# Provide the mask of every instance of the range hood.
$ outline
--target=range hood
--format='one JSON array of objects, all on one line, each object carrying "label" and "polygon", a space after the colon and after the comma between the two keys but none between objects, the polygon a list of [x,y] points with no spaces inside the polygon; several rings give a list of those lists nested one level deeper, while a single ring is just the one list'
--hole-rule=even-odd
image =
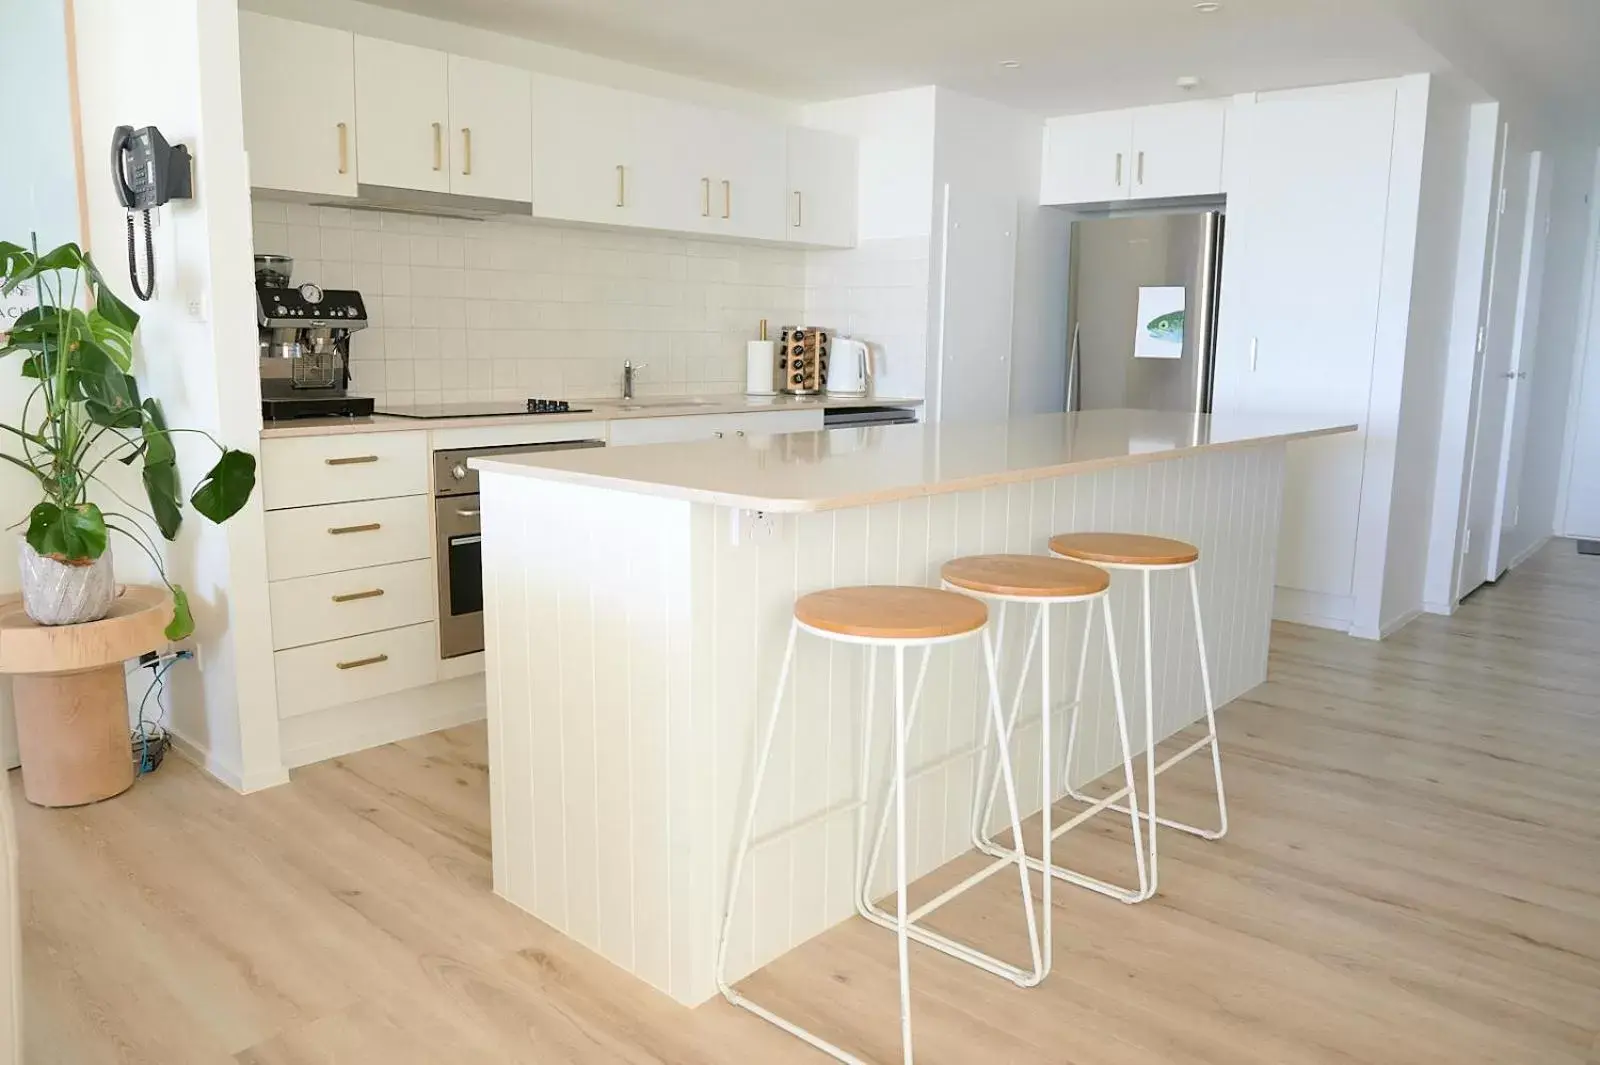
[{"label": "range hood", "polygon": [[492,217],[509,216],[532,217],[532,201],[505,200],[364,184],[358,184],[355,198],[339,197],[312,201],[312,206],[343,207],[473,221],[481,221]]}]

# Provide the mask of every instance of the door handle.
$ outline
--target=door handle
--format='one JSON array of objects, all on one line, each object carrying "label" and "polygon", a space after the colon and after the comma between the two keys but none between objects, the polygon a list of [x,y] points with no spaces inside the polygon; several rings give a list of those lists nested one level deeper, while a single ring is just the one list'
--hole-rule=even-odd
[{"label": "door handle", "polygon": [[455,512],[456,515],[463,518],[476,517],[481,515],[481,508],[458,508]]},{"label": "door handle", "polygon": [[706,177],[702,179],[702,217],[710,217],[710,178]]},{"label": "door handle", "polygon": [[344,122],[340,122],[336,125],[338,136],[338,173],[343,175],[348,173],[348,125]]},{"label": "door handle", "polygon": [[723,179],[722,183],[724,195],[724,210],[722,216],[725,219],[731,219],[731,181]]},{"label": "door handle", "polygon": [[337,457],[325,459],[325,464],[331,466],[338,466],[373,463],[379,460],[377,455],[362,455],[356,456]]},{"label": "door handle", "polygon": [[464,155],[462,176],[472,176],[472,132],[470,128],[464,127],[462,131],[463,137],[463,149]]},{"label": "door handle", "polygon": [[442,124],[438,122],[431,123],[433,134],[433,171],[441,171],[443,163],[443,151]]},{"label": "door handle", "polygon": [[1145,152],[1142,150],[1137,153],[1136,168],[1136,178],[1138,184],[1144,184],[1145,158]]},{"label": "door handle", "polygon": [[380,530],[381,523],[374,522],[363,524],[329,528],[328,532],[333,535],[343,535]]},{"label": "door handle", "polygon": [[1259,338],[1252,338],[1250,346],[1250,369],[1252,373],[1256,372],[1258,364],[1259,346]]},{"label": "door handle", "polygon": [[347,670],[389,661],[389,655],[380,653],[380,654],[356,660],[335,663],[337,670]]},{"label": "door handle", "polygon": [[620,208],[625,207],[626,203],[626,187],[625,183],[626,171],[625,165],[619,164],[616,166],[617,182],[617,189],[616,206]]},{"label": "door handle", "polygon": [[359,592],[334,595],[330,599],[335,603],[344,603],[380,597],[385,594],[384,589],[378,588]]},{"label": "door handle", "polygon": [[1123,182],[1123,153],[1117,152],[1115,158],[1115,185],[1120,188]]},{"label": "door handle", "polygon": [[795,215],[794,228],[803,228],[803,193],[799,191],[794,192],[795,202]]}]

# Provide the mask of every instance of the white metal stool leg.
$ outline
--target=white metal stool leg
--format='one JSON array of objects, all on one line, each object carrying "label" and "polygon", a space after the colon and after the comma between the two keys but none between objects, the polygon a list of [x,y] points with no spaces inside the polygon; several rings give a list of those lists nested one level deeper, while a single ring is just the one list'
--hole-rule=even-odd
[{"label": "white metal stool leg", "polygon": [[[1027,877],[1026,857],[1020,850],[1020,815],[1011,760],[1003,750],[996,778],[1004,780],[1011,822],[1019,848],[998,854],[998,859],[913,911],[904,921],[881,911],[869,897],[887,827],[889,811],[886,801],[863,877],[858,884],[857,907],[863,918],[908,936],[918,942],[1008,980],[1024,988],[1039,984],[1049,972],[1048,952],[1041,946],[1037,915]],[[1003,869],[1008,864],[1017,868],[1025,918],[1028,927],[1032,957],[1031,971],[1003,961],[959,941],[920,926],[916,923],[958,896]],[[998,683],[993,646],[986,628],[982,636],[989,687],[987,735],[999,735],[1002,725]],[[893,783],[897,805],[908,779],[897,762]],[[920,675],[906,728],[913,724],[920,705],[922,679]],[[922,672],[927,671],[925,655]]]},{"label": "white metal stool leg", "polygon": [[[1039,601],[1040,624],[1036,624],[1017,684],[1017,696],[1001,743],[1009,747],[1035,641],[1040,642],[1043,674],[1041,685],[1041,753],[1042,793],[1053,800],[1051,724],[1054,714],[1050,696],[1048,607],[1056,603],[1088,602],[1088,607],[1079,664],[1063,779],[1070,768],[1079,710],[1082,704],[1083,684],[1097,600],[1104,619],[1115,706],[1126,784],[1124,789],[1101,800],[1082,798],[1090,806],[1059,825],[1053,825],[1053,802],[1044,803],[1041,814],[1044,849],[1040,858],[1028,857],[1029,868],[1048,873],[1046,889],[1048,900],[1048,881],[1058,879],[1128,903],[1144,901],[1151,893],[1133,770],[1121,676],[1108,597],[1103,594],[1085,599]],[[1053,847],[1056,840],[1125,796],[1132,796],[1134,813],[1129,816],[1139,887],[1130,889],[1064,867],[1054,860]],[[996,790],[991,780],[974,841],[979,849],[997,858],[1008,853],[987,834]],[[1048,915],[1045,930],[1047,942],[1054,936]]]}]

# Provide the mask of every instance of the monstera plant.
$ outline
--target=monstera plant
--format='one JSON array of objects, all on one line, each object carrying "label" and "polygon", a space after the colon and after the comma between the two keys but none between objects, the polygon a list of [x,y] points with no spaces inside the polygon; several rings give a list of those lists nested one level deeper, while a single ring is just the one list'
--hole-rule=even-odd
[{"label": "monstera plant", "polygon": [[[131,371],[138,315],[116,297],[89,256],[70,242],[45,253],[0,241],[0,296],[31,286],[34,303],[0,333],[0,358],[20,356],[22,378],[33,383],[14,423],[11,412],[0,412],[0,461],[21,469],[37,482],[41,499],[16,525],[26,524],[22,561],[24,604],[36,622],[58,624],[95,620],[109,612],[113,595],[107,537],[115,531],[145,552],[173,595],[174,615],[165,635],[176,641],[193,633],[193,621],[185,591],[169,580],[151,526],[169,541],[177,539],[184,513],[174,436],[190,432],[208,439],[220,453],[215,464],[187,498],[190,506],[215,523],[226,521],[242,508],[255,488],[255,457],[224,446],[202,431],[168,427],[158,399],[142,396]],[[145,507],[132,502],[104,478],[112,461],[128,466],[141,463]],[[104,510],[90,496],[113,501]]]}]

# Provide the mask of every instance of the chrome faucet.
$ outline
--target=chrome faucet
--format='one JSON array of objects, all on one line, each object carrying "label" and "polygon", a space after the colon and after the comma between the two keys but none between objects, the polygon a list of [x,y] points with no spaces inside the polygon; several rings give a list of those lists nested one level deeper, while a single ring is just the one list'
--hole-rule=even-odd
[{"label": "chrome faucet", "polygon": [[629,400],[634,399],[634,386],[635,376],[637,372],[646,368],[645,364],[634,364],[630,359],[624,362],[622,382],[622,399]]}]

